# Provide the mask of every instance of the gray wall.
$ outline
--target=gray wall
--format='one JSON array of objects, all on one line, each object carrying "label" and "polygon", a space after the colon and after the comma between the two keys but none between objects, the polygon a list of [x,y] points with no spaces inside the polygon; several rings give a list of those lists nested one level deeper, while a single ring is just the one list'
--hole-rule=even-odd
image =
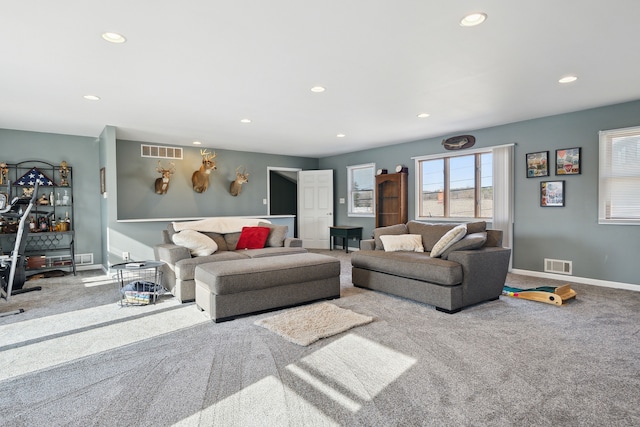
[{"label": "gray wall", "polygon": [[[132,260],[153,259],[153,245],[161,241],[161,232],[171,219],[192,218],[215,216],[254,216],[267,215],[267,206],[263,204],[263,199],[267,198],[267,167],[317,169],[318,159],[244,152],[209,148],[216,151],[217,170],[211,173],[209,188],[205,193],[196,193],[192,188],[191,175],[201,164],[200,147],[184,147],[184,160],[176,160],[176,172],[173,176],[167,194],[159,195],[154,192],[154,181],[160,175],[156,171],[157,159],[140,157],[140,142],[106,139],[104,144],[115,147],[116,167],[108,166],[108,181],[112,176],[116,187],[115,194],[108,188],[109,216],[107,238],[109,242],[109,264],[122,262],[122,252],[130,252]],[[245,166],[250,174],[248,183],[244,185],[241,194],[235,197],[229,194],[229,187],[237,166]],[[148,142],[152,145],[162,145]]]},{"label": "gray wall", "polygon": [[[191,176],[201,165],[200,147],[184,147],[184,160],[175,160],[176,171],[172,177],[167,194],[159,195],[154,192],[154,182],[160,175],[156,170],[158,159],[140,157],[140,142],[117,140],[118,220],[157,218],[181,218],[215,216],[232,216],[267,215],[267,206],[263,204],[263,199],[267,198],[267,167],[278,167],[312,169],[317,169],[318,159],[264,154],[209,148],[209,151],[215,151],[217,170],[211,172],[207,192],[197,193],[192,189]],[[242,192],[237,196],[232,196],[229,191],[230,184],[235,178],[235,171],[238,166],[246,167],[250,181],[242,186]],[[163,159],[162,163],[166,168],[169,162]]]},{"label": "gray wall", "polygon": [[64,160],[72,167],[72,175],[71,179],[73,192],[74,210],[75,253],[94,253],[94,263],[100,263],[102,258],[100,218],[99,169],[99,159],[98,144],[95,138],[0,129],[0,160],[9,163],[16,163],[29,160],[39,160],[57,164]]},{"label": "gray wall", "polygon": [[[318,159],[269,155],[217,149],[218,172],[212,173],[209,191],[197,195],[190,187],[190,174],[199,164],[199,148],[186,148],[185,160],[179,163],[168,194],[163,197],[152,192],[157,160],[141,158],[139,143],[115,140],[115,128],[107,126],[98,139],[72,136],[0,129],[0,160],[12,163],[32,159],[41,159],[54,163],[66,160],[73,168],[76,245],[77,253],[93,253],[95,262],[107,265],[120,262],[123,250],[138,259],[153,257],[152,245],[160,241],[160,230],[166,225],[166,221],[146,221],[147,219],[197,217],[215,215],[264,215],[267,211],[261,200],[266,197],[267,166],[276,167],[335,170],[335,225],[363,225],[365,238],[370,235],[375,223],[373,218],[347,218],[347,205],[336,203],[341,198],[347,199],[346,166],[372,162],[391,171],[398,162],[410,168],[409,215],[414,216],[414,171],[412,157],[443,152],[441,137]],[[477,137],[476,148],[515,142],[515,180],[514,269],[543,271],[543,258],[572,260],[574,276],[640,285],[640,279],[636,272],[637,255],[640,251],[640,226],[597,225],[598,153],[598,131],[640,125],[640,101],[627,103],[478,130],[461,129],[457,134],[470,133]],[[562,208],[540,208],[539,203],[539,185],[543,178],[525,178],[525,153],[548,150],[552,158],[557,148],[582,147],[582,175],[562,177],[566,182],[566,206]],[[245,164],[251,176],[241,195],[235,198],[229,195],[228,186],[235,168]],[[99,167],[106,167],[107,195],[103,198],[99,192]],[[122,219],[142,221],[123,223]]]},{"label": "gray wall", "polygon": [[[573,275],[593,279],[633,284],[640,284],[636,266],[640,249],[640,226],[602,225],[597,224],[598,202],[598,131],[640,125],[640,101],[627,103],[478,130],[460,130],[457,134],[472,133],[478,140],[473,148],[515,143],[515,212],[513,258],[513,268],[542,272],[544,258],[560,259],[573,261]],[[409,167],[409,217],[414,218],[415,169],[411,157],[445,152],[440,137],[320,159],[319,169],[335,169],[335,200],[348,199],[346,166],[372,162],[378,167],[392,170],[398,162]],[[558,177],[554,175],[555,149],[582,147],[582,175]],[[561,208],[539,207],[539,183],[547,179],[564,179],[566,187],[566,206]],[[551,171],[548,178],[525,178],[525,153],[549,150]],[[374,218],[352,218],[347,216],[347,204],[335,204],[336,225],[360,225],[364,227],[363,237],[370,236],[375,224]]]}]

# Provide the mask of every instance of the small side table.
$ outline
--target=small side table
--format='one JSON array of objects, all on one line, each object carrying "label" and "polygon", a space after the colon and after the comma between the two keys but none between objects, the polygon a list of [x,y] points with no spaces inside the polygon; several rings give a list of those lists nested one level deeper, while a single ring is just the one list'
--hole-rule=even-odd
[{"label": "small side table", "polygon": [[351,238],[355,238],[358,243],[358,248],[362,235],[362,231],[363,227],[349,226],[330,226],[330,250],[332,250],[335,242],[335,237],[339,237],[342,238],[342,243],[346,253],[348,253],[348,240]]},{"label": "small side table", "polygon": [[118,282],[118,291],[121,305],[143,305],[151,303],[155,304],[157,297],[162,292],[162,272],[160,268],[165,264],[161,261],[141,261],[137,262],[129,262],[113,265],[112,267],[116,272],[116,278]]}]

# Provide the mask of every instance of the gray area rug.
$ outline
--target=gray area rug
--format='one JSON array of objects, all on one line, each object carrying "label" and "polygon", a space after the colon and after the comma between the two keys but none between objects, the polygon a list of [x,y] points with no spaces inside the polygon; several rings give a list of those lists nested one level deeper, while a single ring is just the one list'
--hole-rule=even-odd
[{"label": "gray area rug", "polygon": [[306,346],[320,340],[368,323],[373,322],[373,317],[362,315],[327,302],[323,302],[287,310],[277,315],[256,320],[254,324],[265,328],[279,335],[289,341],[302,346]]},{"label": "gray area rug", "polygon": [[[190,304],[177,304],[172,296],[162,296],[155,306],[119,307],[116,288],[109,278],[85,272],[77,276],[33,281],[44,289],[0,301],[0,312],[22,307],[25,313],[0,319],[0,426],[502,426],[640,426],[640,293],[571,283],[578,297],[559,307],[548,304],[507,297],[466,309],[454,315],[437,312],[433,307],[351,286],[349,254],[329,250],[320,252],[342,259],[341,298],[331,304],[374,318],[373,322],[304,346],[296,345],[265,329],[255,326],[254,321],[275,315],[267,313],[215,324]],[[509,274],[508,285],[523,288],[566,283]]]}]

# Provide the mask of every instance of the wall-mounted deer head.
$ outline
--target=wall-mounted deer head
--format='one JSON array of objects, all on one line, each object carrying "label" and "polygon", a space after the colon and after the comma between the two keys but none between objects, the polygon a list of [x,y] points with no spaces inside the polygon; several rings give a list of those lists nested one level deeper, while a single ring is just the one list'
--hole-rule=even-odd
[{"label": "wall-mounted deer head", "polygon": [[199,169],[195,171],[192,175],[192,183],[194,191],[200,193],[204,192],[208,189],[209,181],[209,175],[211,172],[211,170],[216,170],[216,162],[213,160],[216,156],[215,152],[212,154],[205,149],[200,151],[202,158],[202,163]]},{"label": "wall-mounted deer head", "polygon": [[158,194],[166,194],[169,186],[171,175],[175,173],[175,163],[171,162],[168,169],[163,167],[162,167],[160,159],[156,169],[161,175],[161,177],[155,180],[155,192]]},{"label": "wall-mounted deer head", "polygon": [[245,183],[248,183],[248,179],[249,173],[246,172],[246,168],[243,168],[243,172],[239,172],[240,167],[237,167],[235,173],[236,171],[236,176],[235,180],[231,182],[230,189],[230,193],[233,197],[239,195],[242,189],[242,185]]}]

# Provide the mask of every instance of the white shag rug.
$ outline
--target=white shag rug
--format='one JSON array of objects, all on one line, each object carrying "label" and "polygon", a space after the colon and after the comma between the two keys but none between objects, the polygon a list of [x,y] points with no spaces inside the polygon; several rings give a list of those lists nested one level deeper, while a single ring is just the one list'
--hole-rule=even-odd
[{"label": "white shag rug", "polygon": [[302,346],[306,346],[323,338],[329,337],[357,326],[367,324],[373,321],[373,317],[362,315],[327,302],[295,308],[273,316],[257,320],[254,324],[265,328],[281,336],[289,341]]}]

